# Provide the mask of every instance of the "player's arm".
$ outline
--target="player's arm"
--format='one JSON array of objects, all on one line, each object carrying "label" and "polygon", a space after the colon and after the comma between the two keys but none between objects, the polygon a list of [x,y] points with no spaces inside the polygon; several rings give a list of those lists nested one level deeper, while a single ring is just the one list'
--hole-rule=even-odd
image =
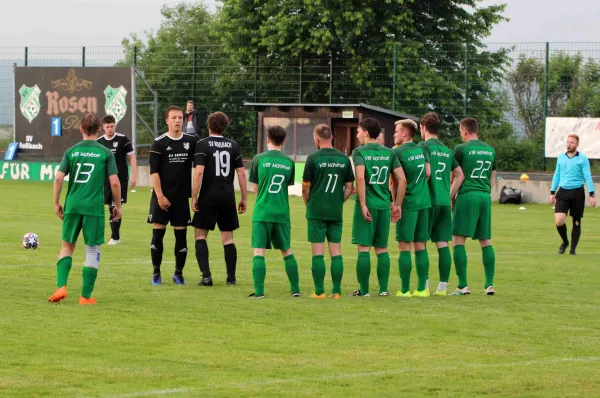
[{"label": "player's arm", "polygon": [[431,175],[431,167],[429,162],[426,162],[426,176],[428,180],[429,180],[429,179]]},{"label": "player's arm", "polygon": [[549,200],[551,204],[554,204],[556,199],[555,198],[555,194],[559,187],[561,170],[560,169],[560,155],[557,160],[556,166],[551,185],[551,190]]},{"label": "player's arm", "polygon": [[464,173],[461,167],[457,165],[452,171],[450,194],[451,201],[452,200],[456,197],[456,196],[465,178]]},{"label": "player's arm", "polygon": [[252,190],[254,193],[258,193],[258,166],[259,160],[255,157],[253,160],[252,164],[249,178],[250,186]]},{"label": "player's arm", "polygon": [[352,195],[354,186],[355,177],[353,169],[350,163],[348,161],[348,165],[345,178],[344,193],[344,202]]},{"label": "player's arm", "polygon": [[368,209],[366,201],[366,192],[365,169],[365,165],[355,165],[357,192],[363,216],[366,221],[371,222],[372,218]]},{"label": "player's arm", "polygon": [[591,173],[590,164],[589,159],[585,158],[582,163],[582,170],[583,174],[588,190],[590,196],[589,201],[591,206],[594,207],[596,206],[595,189],[594,184]]},{"label": "player's arm", "polygon": [[198,201],[198,197],[203,178],[205,167],[203,164],[197,164],[194,170],[193,178],[192,183],[192,211],[197,212],[198,210],[197,203]]},{"label": "player's arm", "polygon": [[171,204],[168,199],[163,194],[161,181],[159,173],[161,165],[162,152],[160,147],[155,140],[152,146],[150,153],[149,164],[150,162],[150,171],[151,181],[152,187],[154,192],[157,197],[158,203],[160,208],[164,210],[168,210]]},{"label": "player's arm", "polygon": [[302,185],[302,195],[305,206],[307,206],[309,201],[310,195],[311,186],[311,182],[309,181],[303,180]]},{"label": "player's arm", "polygon": [[313,157],[309,156],[306,161],[302,179],[302,195],[305,206],[307,206],[310,198],[311,185],[313,177],[314,165]]},{"label": "player's arm", "polygon": [[118,171],[115,158],[112,152],[108,151],[108,154],[106,162],[106,173],[108,177],[112,195],[114,199],[115,205],[113,211],[113,220],[119,220],[122,215],[121,188],[120,181],[118,177]]},{"label": "player's arm", "polygon": [[393,187],[392,194],[394,201],[395,206],[401,207],[406,194],[407,180],[404,172],[402,168],[398,167],[393,170]]},{"label": "player's arm", "polygon": [[240,151],[239,152],[239,147],[236,146],[236,153],[235,166],[241,193],[241,199],[238,205],[238,213],[241,214],[245,213],[247,209],[247,199],[248,185],[247,180],[246,173],[243,162],[243,158]]},{"label": "player's arm", "polygon": [[125,143],[124,148],[127,152],[127,157],[128,157],[131,169],[130,184],[130,188],[132,189],[136,186],[137,176],[137,161],[136,157],[135,152],[131,143],[127,138]]},{"label": "player's arm", "polygon": [[61,171],[57,171],[55,178],[53,189],[53,195],[54,205],[55,211],[59,218],[62,220],[64,216],[64,212],[62,207],[60,204],[60,197],[64,180],[66,174]]}]

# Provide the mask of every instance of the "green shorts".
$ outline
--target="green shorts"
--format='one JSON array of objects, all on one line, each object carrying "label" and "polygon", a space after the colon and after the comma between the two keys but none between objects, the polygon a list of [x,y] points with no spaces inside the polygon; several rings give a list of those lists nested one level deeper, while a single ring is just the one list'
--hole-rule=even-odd
[{"label": "green shorts", "polygon": [[252,236],[251,240],[252,248],[266,249],[270,249],[272,248],[284,251],[290,250],[291,244],[291,227],[289,223],[278,223],[254,221],[252,224]]},{"label": "green shorts", "polygon": [[352,234],[352,243],[357,245],[380,248],[387,248],[389,239],[390,219],[390,209],[381,210],[369,209],[371,215],[372,221],[368,223],[363,217],[361,207],[355,206],[353,219]]},{"label": "green shorts", "polygon": [[396,241],[403,242],[427,242],[430,236],[429,229],[429,208],[421,209],[421,210],[402,212],[401,218],[396,224]]},{"label": "green shorts", "polygon": [[343,222],[341,221],[334,221],[315,219],[307,219],[308,239],[309,243],[324,243],[326,237],[328,242],[333,243],[340,243],[342,238]]},{"label": "green shorts", "polygon": [[104,217],[100,216],[92,216],[76,214],[65,214],[63,219],[62,232],[62,240],[72,244],[76,243],[80,232],[82,229],[85,244],[91,246],[100,245],[104,243],[105,224]]},{"label": "green shorts", "polygon": [[429,210],[429,230],[432,243],[433,242],[448,242],[452,240],[452,212],[450,206],[442,206],[434,205]]},{"label": "green shorts", "polygon": [[460,194],[457,198],[454,208],[454,216],[453,235],[468,237],[479,240],[491,239],[491,197],[489,193],[481,192],[469,192],[464,194]]}]

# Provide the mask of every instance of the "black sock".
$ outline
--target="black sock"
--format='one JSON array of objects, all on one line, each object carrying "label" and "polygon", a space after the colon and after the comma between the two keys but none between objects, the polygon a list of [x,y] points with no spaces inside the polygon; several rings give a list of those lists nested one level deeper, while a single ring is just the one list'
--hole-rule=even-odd
[{"label": "black sock", "polygon": [[160,275],[160,269],[162,261],[163,249],[163,240],[166,230],[164,229],[154,229],[152,230],[151,253],[152,262],[154,269],[154,275]]},{"label": "black sock", "polygon": [[226,264],[227,274],[227,282],[235,281],[236,279],[237,254],[237,250],[235,245],[236,244],[232,243],[224,246],[224,255]]},{"label": "black sock", "polygon": [[567,230],[567,228],[565,224],[561,225],[563,226],[558,226],[556,227],[559,234],[562,239],[564,244],[567,245],[568,245]]},{"label": "black sock", "polygon": [[204,239],[200,239],[195,241],[196,257],[203,278],[211,277],[209,262],[209,252],[206,240]]},{"label": "black sock", "polygon": [[175,240],[175,248],[174,250],[176,263],[175,268],[175,274],[181,277],[184,266],[185,266],[187,255],[187,230],[174,230]]},{"label": "black sock", "polygon": [[113,220],[111,223],[111,228],[112,234],[111,239],[118,240],[120,240],[120,228],[122,219],[118,219],[120,220]]},{"label": "black sock", "polygon": [[579,221],[574,221],[571,236],[571,246],[570,251],[574,252],[578,244],[579,238],[580,240],[581,230],[581,226]]}]

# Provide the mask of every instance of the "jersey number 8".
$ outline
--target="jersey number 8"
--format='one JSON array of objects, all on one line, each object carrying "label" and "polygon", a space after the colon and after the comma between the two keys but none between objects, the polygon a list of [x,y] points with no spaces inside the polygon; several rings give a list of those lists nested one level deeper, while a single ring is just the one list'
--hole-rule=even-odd
[{"label": "jersey number 8", "polygon": [[268,188],[268,192],[276,194],[280,192],[283,186],[283,183],[285,179],[285,176],[280,174],[274,174],[272,178],[270,184]]}]

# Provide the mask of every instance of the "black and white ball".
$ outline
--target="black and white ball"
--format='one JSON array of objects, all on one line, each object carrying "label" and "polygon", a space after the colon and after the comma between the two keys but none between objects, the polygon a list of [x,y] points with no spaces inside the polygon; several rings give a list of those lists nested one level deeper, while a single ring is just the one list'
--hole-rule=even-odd
[{"label": "black and white ball", "polygon": [[23,236],[22,241],[22,246],[26,249],[36,249],[39,245],[39,237],[34,233],[27,233]]}]

